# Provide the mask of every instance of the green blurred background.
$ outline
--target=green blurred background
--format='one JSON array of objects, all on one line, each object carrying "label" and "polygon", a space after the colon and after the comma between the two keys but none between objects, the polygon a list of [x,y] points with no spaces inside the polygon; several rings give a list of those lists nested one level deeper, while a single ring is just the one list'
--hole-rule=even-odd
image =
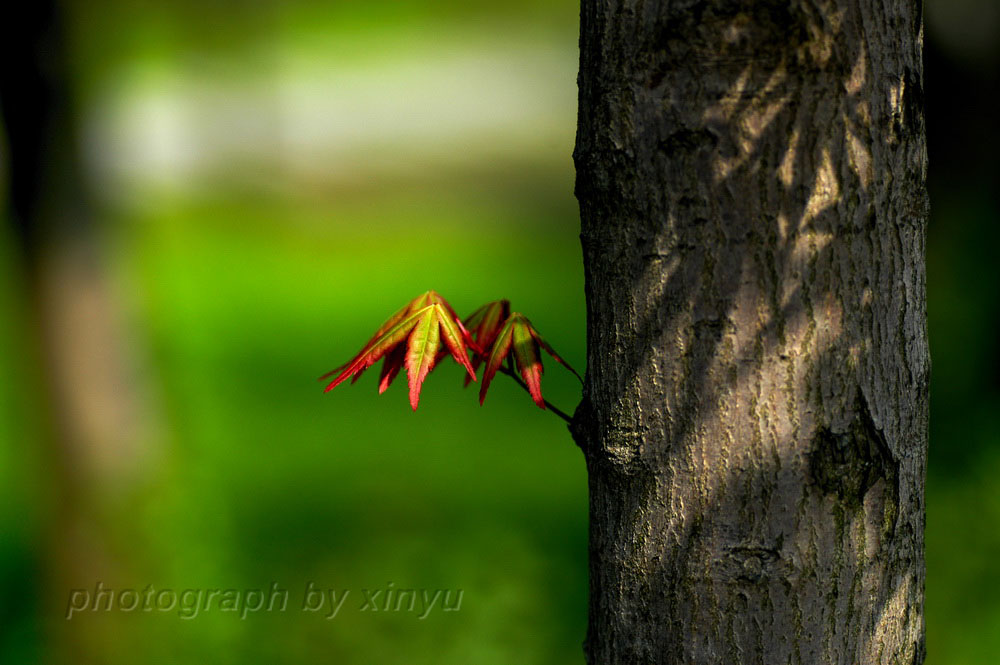
[{"label": "green blurred background", "polygon": [[[575,132],[578,4],[570,0],[321,2],[310,0],[235,2],[79,0],[59,5],[74,118],[67,148],[83,186],[58,213],[86,219],[61,226],[31,255],[11,224],[0,235],[0,563],[0,663],[581,663],[586,613],[586,490],[584,465],[563,424],[500,376],[483,409],[450,361],[429,376],[418,413],[410,412],[402,384],[376,398],[374,375],[325,396],[315,377],[349,358],[384,318],[422,290],[437,289],[463,314],[498,296],[510,298],[572,364],[583,366],[585,312],[571,152]],[[928,258],[930,329],[933,359],[931,457],[927,496],[927,615],[929,664],[993,663],[1000,648],[1000,491],[1000,444],[995,260],[998,215],[996,103],[1000,13],[992,0],[928,0],[926,81],[933,209]],[[172,611],[81,611],[66,620],[70,588],[94,592],[99,581],[108,589],[268,589],[273,582],[289,592],[287,611],[238,615],[214,607],[189,620]],[[462,590],[460,611],[362,613],[363,589]],[[300,611],[307,583],[351,592],[336,618]],[[550,401],[570,411],[580,395],[576,380],[550,362],[543,386]]]}]

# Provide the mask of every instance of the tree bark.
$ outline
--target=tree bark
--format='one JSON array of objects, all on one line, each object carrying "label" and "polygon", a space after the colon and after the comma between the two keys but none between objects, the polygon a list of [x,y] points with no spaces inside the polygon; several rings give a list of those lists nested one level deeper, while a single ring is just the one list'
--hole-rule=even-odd
[{"label": "tree bark", "polygon": [[590,616],[585,648],[589,663],[921,663],[923,659],[923,532],[929,361],[925,327],[924,262],[926,152],[922,111],[921,16],[918,0],[583,0],[581,16],[579,124],[575,154],[588,305],[588,374],[572,430],[587,459],[590,491]]}]

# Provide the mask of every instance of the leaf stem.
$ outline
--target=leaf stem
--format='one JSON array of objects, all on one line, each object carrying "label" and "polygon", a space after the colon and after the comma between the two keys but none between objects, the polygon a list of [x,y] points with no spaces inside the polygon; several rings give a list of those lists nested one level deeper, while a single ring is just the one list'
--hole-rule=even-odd
[{"label": "leaf stem", "polygon": [[[500,364],[499,371],[510,377],[523,389],[530,394],[530,391],[528,387],[516,373],[507,367]],[[572,423],[572,417],[553,405],[547,400],[542,399],[547,409],[568,423]]]}]

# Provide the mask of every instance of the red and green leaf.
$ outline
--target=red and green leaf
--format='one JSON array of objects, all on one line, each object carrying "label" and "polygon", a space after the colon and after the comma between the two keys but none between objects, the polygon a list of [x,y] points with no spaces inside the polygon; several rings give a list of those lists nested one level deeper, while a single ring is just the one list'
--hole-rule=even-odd
[{"label": "red and green leaf", "polygon": [[488,352],[501,329],[510,315],[510,302],[505,299],[488,303],[478,309],[464,321],[465,326],[484,354]]},{"label": "red and green leaf", "polygon": [[[476,370],[488,354],[497,336],[509,317],[510,311],[510,302],[505,299],[488,303],[478,309],[465,320],[465,326],[475,343],[470,345],[474,352],[472,363],[473,369]],[[466,375],[464,383],[465,387],[469,384],[470,380]]]},{"label": "red and green leaf", "polygon": [[420,318],[432,306],[427,306],[408,315],[387,330],[380,336],[373,338],[359,354],[324,390],[328,392],[351,376],[364,371],[408,337]]},{"label": "red and green leaf", "polygon": [[[516,371],[521,377],[534,402],[541,408],[546,408],[541,389],[541,379],[543,368],[540,356],[540,348],[544,350],[579,378],[579,374],[561,358],[541,336],[526,317],[519,313],[515,312],[509,314],[501,327],[494,337],[489,353],[480,390],[480,405],[484,402],[486,393],[496,373],[502,366],[505,359],[511,362],[510,372]],[[482,317],[472,320],[471,330],[488,330],[489,326],[485,323],[486,317],[485,312]]]},{"label": "red and green leaf", "polygon": [[378,392],[381,394],[387,390],[402,368],[405,360],[405,347],[400,344],[395,347],[391,352],[385,355],[380,375]]},{"label": "red and green leaf", "polygon": [[539,355],[539,347],[532,333],[531,326],[524,317],[518,316],[513,328],[513,352],[518,371],[527,386],[533,400],[543,410],[545,406],[541,391],[541,378],[543,367]]},{"label": "red and green leaf", "polygon": [[435,291],[428,292],[429,303],[434,304],[438,304],[442,306],[446,312],[454,321],[458,322],[463,331],[466,329],[461,325],[461,320],[451,305]]},{"label": "red and green leaf", "polygon": [[440,332],[436,314],[439,309],[435,306],[429,306],[416,324],[408,341],[406,357],[406,362],[409,384],[409,397],[412,408],[416,410],[419,400],[419,393],[423,382],[428,372],[433,368],[440,341],[439,336]]},{"label": "red and green leaf", "polygon": [[489,385],[510,351],[513,339],[513,317],[509,317],[495,338],[488,358],[481,385],[479,396],[480,406],[484,403],[485,398]]},{"label": "red and green leaf", "polygon": [[[384,359],[379,381],[379,393],[384,392],[405,365],[408,373],[410,402],[413,409],[417,408],[420,389],[428,373],[432,370],[440,356],[449,353],[466,369],[472,380],[477,379],[466,348],[473,340],[446,300],[433,291],[428,291],[413,300],[384,323],[351,361],[324,375],[321,379],[337,374],[325,389],[331,390],[350,377],[354,382],[368,368],[380,359]],[[440,348],[443,335],[445,349]]]},{"label": "red and green leaf", "polygon": [[562,358],[554,350],[541,336],[533,326],[529,323],[529,327],[532,336],[542,349],[544,349],[552,358],[565,367],[582,383],[583,379],[579,373]]},{"label": "red and green leaf", "polygon": [[467,369],[467,379],[476,380],[475,368],[471,363],[467,352],[466,345],[469,335],[459,320],[448,315],[440,303],[437,306],[441,334],[446,346],[456,360]]},{"label": "red and green leaf", "polygon": [[384,323],[380,327],[357,355],[348,362],[321,376],[318,380],[322,380],[340,372],[356,361],[380,338],[392,327],[401,320],[408,314],[423,306],[421,303],[426,301],[429,294],[425,293],[412,301],[399,310],[394,314]]}]

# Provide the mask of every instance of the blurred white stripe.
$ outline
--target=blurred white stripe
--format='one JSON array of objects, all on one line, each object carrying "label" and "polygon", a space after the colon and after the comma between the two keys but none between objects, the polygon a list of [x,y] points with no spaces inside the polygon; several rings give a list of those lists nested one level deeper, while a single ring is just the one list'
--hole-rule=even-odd
[{"label": "blurred white stripe", "polygon": [[247,72],[236,67],[193,70],[137,70],[126,74],[96,102],[88,117],[86,154],[99,191],[120,200],[148,187],[202,188],[224,179],[280,174],[287,178],[351,179],[432,169],[437,165],[470,162],[555,149],[569,153],[575,128],[577,54],[572,43],[554,49],[550,43],[506,45],[496,40],[462,43],[428,44],[424,51],[400,50],[397,58],[383,56],[372,62],[339,63],[328,57],[277,54],[275,66]]}]

